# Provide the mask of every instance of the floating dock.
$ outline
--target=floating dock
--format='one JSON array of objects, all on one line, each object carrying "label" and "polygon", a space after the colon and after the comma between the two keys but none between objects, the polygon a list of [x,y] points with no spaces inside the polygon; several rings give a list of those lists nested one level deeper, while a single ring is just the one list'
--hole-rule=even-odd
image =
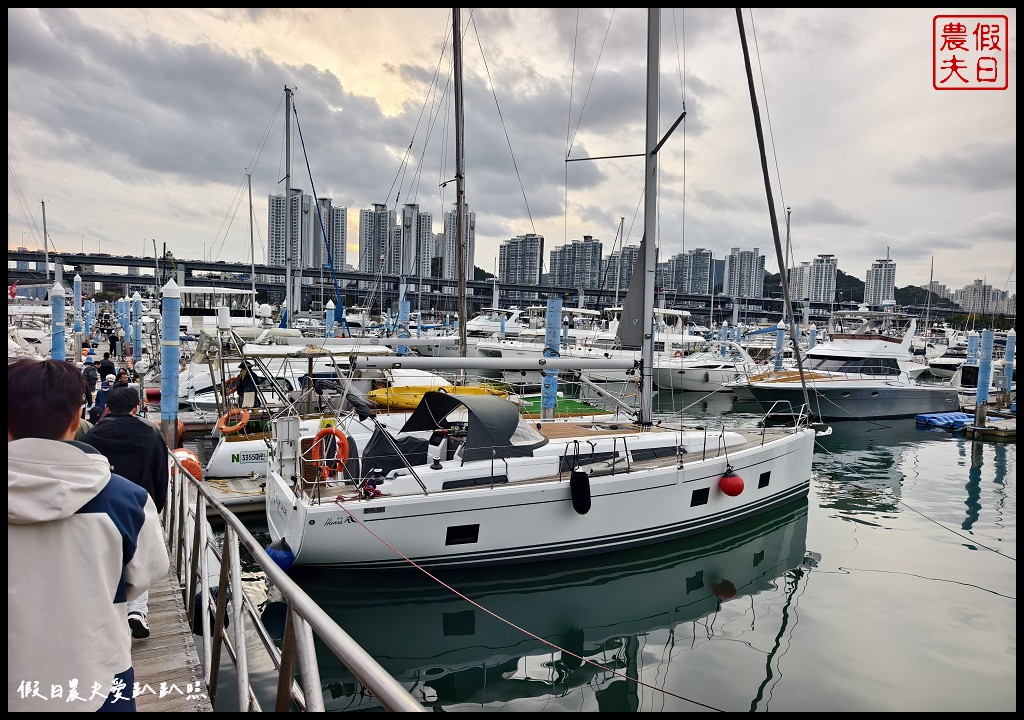
[{"label": "floating dock", "polygon": [[954,432],[962,432],[966,437],[986,440],[1015,442],[1016,434],[1016,419],[1015,414],[992,411],[991,414],[986,414],[983,425],[976,425],[974,413],[965,412],[931,413],[917,415],[915,419],[918,425],[948,430]]}]

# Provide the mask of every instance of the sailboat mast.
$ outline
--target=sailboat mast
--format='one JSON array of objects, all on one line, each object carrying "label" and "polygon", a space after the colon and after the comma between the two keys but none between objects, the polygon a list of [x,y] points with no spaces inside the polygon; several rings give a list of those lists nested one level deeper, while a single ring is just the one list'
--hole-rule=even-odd
[{"label": "sailboat mast", "polygon": [[930,329],[930,309],[933,283],[934,265],[934,256],[931,257],[931,266],[929,279],[929,283],[927,289],[927,297],[924,332],[926,339],[926,344]]},{"label": "sailboat mast", "polygon": [[41,200],[43,235],[44,252],[45,280],[48,287],[49,284],[50,270],[47,232],[45,208],[45,201]]},{"label": "sailboat mast", "polygon": [[292,286],[292,276],[291,223],[291,138],[290,125],[291,103],[291,89],[285,86],[285,116],[286,120],[285,137],[285,181],[284,240],[286,276],[285,280],[286,294],[286,309],[282,316],[283,321],[281,326],[285,328],[291,327],[291,320],[294,313]]},{"label": "sailboat mast", "polygon": [[624,236],[624,217],[620,217],[619,235],[619,258],[616,264],[616,277],[615,300],[614,304],[618,307],[619,301],[619,294],[621,283],[621,272],[624,253],[624,248],[623,244]]},{"label": "sailboat mast", "polygon": [[[780,279],[786,316],[793,322],[795,319],[786,271],[786,264],[781,241],[769,173],[764,137],[746,37],[741,8],[736,8],[736,15],[743,54],[747,81],[759,150],[764,183],[778,265],[780,269]],[[799,345],[799,334],[791,331],[791,340],[801,383],[805,406],[809,410],[811,406],[804,377],[802,355]]]},{"label": "sailboat mast", "polygon": [[641,393],[637,423],[642,426],[651,426],[653,411],[653,309],[655,305],[654,289],[656,268],[655,257],[657,199],[658,195],[656,151],[658,140],[660,24],[660,8],[648,8],[647,69],[647,90],[645,156],[644,236],[646,240],[643,244],[644,252],[642,269],[644,273],[643,296],[643,339],[641,347]]},{"label": "sailboat mast", "polygon": [[456,189],[457,193],[456,212],[456,235],[458,278],[458,301],[459,345],[460,357],[467,357],[467,336],[466,332],[467,316],[467,289],[465,207],[464,128],[462,50],[460,8],[453,8],[453,70],[455,86],[455,136],[456,158]]},{"label": "sailboat mast", "polygon": [[254,244],[253,211],[251,185],[251,173],[247,173],[248,196],[249,202],[249,219],[250,241],[251,269],[251,284],[252,296],[251,300],[254,322],[257,316],[256,290],[255,283],[255,267]]}]

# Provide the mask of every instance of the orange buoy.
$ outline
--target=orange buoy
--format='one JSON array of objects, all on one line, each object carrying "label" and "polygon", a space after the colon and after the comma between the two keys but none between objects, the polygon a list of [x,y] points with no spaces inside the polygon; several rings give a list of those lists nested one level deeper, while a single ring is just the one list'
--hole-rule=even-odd
[{"label": "orange buoy", "polygon": [[735,497],[741,494],[744,488],[744,481],[729,467],[719,482],[719,488],[725,494],[731,497]]},{"label": "orange buoy", "polygon": [[192,450],[185,448],[178,448],[173,451],[174,456],[177,458],[182,468],[190,474],[197,480],[203,480],[203,472],[201,463],[197,454]]}]

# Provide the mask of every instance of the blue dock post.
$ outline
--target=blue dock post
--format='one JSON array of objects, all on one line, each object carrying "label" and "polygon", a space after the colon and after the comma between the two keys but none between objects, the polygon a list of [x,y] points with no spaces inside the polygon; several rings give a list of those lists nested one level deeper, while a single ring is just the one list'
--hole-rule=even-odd
[{"label": "blue dock post", "polygon": [[51,315],[51,358],[55,360],[66,360],[66,326],[65,293],[63,286],[58,282],[50,289]]},{"label": "blue dock post", "polygon": [[132,311],[133,315],[132,326],[133,356],[134,362],[138,362],[141,358],[142,354],[142,300],[140,292],[136,291],[133,296],[132,301]]},{"label": "blue dock post", "polygon": [[161,408],[160,417],[162,434],[168,447],[175,449],[178,445],[177,429],[178,411],[180,345],[180,289],[171,278],[163,287],[161,343]]},{"label": "blue dock post", "polygon": [[[407,339],[411,337],[409,327],[410,305],[410,301],[404,299],[399,301],[399,307],[397,321],[397,336],[401,339]],[[404,345],[399,345],[397,348],[398,355],[408,355],[410,348]]]},{"label": "blue dock post", "polygon": [[325,309],[325,315],[324,319],[325,325],[325,338],[335,337],[334,325],[335,319],[335,306],[332,300],[328,300]]},{"label": "blue dock post", "polygon": [[775,353],[774,370],[779,371],[782,369],[783,361],[785,338],[786,327],[784,322],[780,320],[777,326],[776,332]]},{"label": "blue dock post", "polygon": [[977,384],[977,390],[975,406],[975,427],[985,427],[986,411],[986,405],[988,400],[992,378],[992,356],[994,341],[994,330],[988,329],[982,331],[981,338],[981,354]]},{"label": "blue dock post", "polygon": [[965,363],[969,365],[973,365],[978,363],[979,343],[979,334],[973,330],[968,333],[968,349]]},{"label": "blue dock post", "polygon": [[73,305],[74,315],[73,322],[75,361],[80,363],[83,359],[82,352],[83,343],[82,306],[82,279],[80,274],[76,273],[73,282]]},{"label": "blue dock post", "polygon": [[[559,350],[560,340],[559,335],[562,311],[562,300],[558,298],[549,298],[547,302],[545,343],[543,353],[546,358],[556,358],[560,356]],[[542,370],[541,419],[554,419],[557,401],[557,370]]]}]

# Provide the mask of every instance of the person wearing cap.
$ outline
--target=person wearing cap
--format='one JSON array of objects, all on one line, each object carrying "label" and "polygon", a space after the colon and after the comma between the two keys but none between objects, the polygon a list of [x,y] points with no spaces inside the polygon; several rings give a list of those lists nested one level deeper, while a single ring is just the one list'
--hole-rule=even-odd
[{"label": "person wearing cap", "polygon": [[85,360],[82,370],[84,376],[87,382],[87,396],[86,409],[92,406],[94,397],[99,379],[99,372],[93,359],[90,355]]},{"label": "person wearing cap", "polygon": [[107,396],[110,390],[114,385],[116,377],[112,374],[107,374],[103,379],[95,395],[93,406],[93,411],[98,410],[98,414],[101,418],[105,412]]}]

